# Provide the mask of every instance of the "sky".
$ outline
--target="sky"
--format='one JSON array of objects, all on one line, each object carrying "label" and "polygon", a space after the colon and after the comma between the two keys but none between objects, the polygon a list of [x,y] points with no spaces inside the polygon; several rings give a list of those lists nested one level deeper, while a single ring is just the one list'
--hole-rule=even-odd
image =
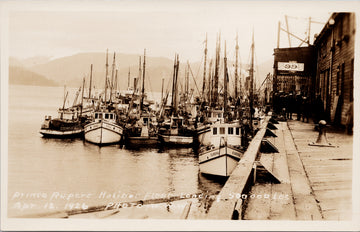
[{"label": "sky", "polygon": [[[273,50],[277,45],[278,22],[281,21],[281,27],[286,29],[285,15],[288,15],[288,25],[291,32],[302,38],[306,38],[307,34],[309,18],[317,22],[326,23],[333,11],[349,10],[349,2],[323,1],[319,2],[309,1],[250,1],[187,0],[179,1],[151,0],[145,1],[141,0],[129,1],[122,0],[114,1],[19,1],[7,2],[8,24],[8,55],[21,59],[39,56],[56,58],[83,52],[105,52],[107,48],[111,51],[132,54],[142,54],[145,47],[149,56],[158,56],[173,59],[175,53],[179,54],[181,60],[187,60],[191,62],[202,61],[205,37],[208,37],[208,54],[209,58],[215,57],[215,47],[217,34],[221,33],[222,56],[226,40],[227,56],[233,60],[235,56],[235,41],[238,33],[240,58],[242,63],[248,63],[249,58],[252,33],[254,33],[255,50],[255,62],[260,63],[273,59]],[[322,30],[323,24],[311,23],[311,43],[314,35]],[[280,47],[289,47],[287,33],[281,32],[280,41]],[[292,46],[298,46],[301,42],[295,39],[291,39]]]}]

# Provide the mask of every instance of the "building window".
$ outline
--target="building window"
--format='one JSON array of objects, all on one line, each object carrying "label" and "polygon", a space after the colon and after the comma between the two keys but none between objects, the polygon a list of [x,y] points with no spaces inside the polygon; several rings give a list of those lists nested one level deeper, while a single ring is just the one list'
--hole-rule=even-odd
[{"label": "building window", "polygon": [[224,127],[220,127],[220,134],[225,134],[225,128]]},{"label": "building window", "polygon": [[230,127],[228,129],[228,134],[232,134],[231,135],[233,134],[233,129],[234,128]]},{"label": "building window", "polygon": [[217,128],[213,128],[213,135],[216,135],[217,133]]},{"label": "building window", "polygon": [[240,128],[238,127],[236,127],[236,135],[239,135],[240,133]]}]

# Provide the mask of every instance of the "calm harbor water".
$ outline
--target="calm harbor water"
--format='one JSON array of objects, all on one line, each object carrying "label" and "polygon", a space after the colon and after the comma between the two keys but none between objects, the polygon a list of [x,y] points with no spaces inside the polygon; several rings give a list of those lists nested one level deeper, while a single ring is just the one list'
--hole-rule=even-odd
[{"label": "calm harbor water", "polygon": [[[57,116],[57,110],[63,103],[63,87],[17,86],[12,84],[9,88],[8,131],[8,216],[36,215],[52,211],[60,211],[93,206],[106,205],[113,202],[127,202],[142,199],[161,198],[165,196],[179,196],[188,194],[203,193],[209,195],[219,191],[222,185],[199,175],[198,158],[191,148],[173,149],[142,148],[137,150],[130,150],[123,148],[119,145],[100,147],[86,142],[81,139],[45,139],[38,133],[45,115]],[[69,92],[69,105],[74,100],[75,89]]]}]

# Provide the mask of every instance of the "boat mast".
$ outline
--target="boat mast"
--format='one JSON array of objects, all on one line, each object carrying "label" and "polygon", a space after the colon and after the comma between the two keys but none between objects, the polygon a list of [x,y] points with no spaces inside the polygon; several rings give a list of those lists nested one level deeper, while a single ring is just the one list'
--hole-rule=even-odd
[{"label": "boat mast", "polygon": [[128,77],[128,90],[130,86],[130,68],[129,66]]},{"label": "boat mast", "polygon": [[186,77],[186,81],[185,90],[186,100],[188,100],[189,94],[189,84],[190,84],[189,82],[190,78],[189,80],[190,75],[189,70],[190,72],[190,64],[188,60],[187,62],[187,66]]},{"label": "boat mast", "polygon": [[139,70],[138,79],[136,81],[136,89],[134,85],[134,93],[136,91],[138,87],[138,83],[141,78],[142,73],[141,64],[141,56],[139,56]]},{"label": "boat mast", "polygon": [[177,53],[176,67],[176,71],[175,69],[176,73],[175,78],[176,79],[175,86],[175,104],[174,106],[175,110],[175,114],[177,114],[177,110],[178,104],[177,106],[178,102],[177,100],[178,94],[178,85],[177,87],[178,78],[179,62],[179,56]]},{"label": "boat mast", "polygon": [[114,79],[115,63],[115,51],[114,53],[112,67],[111,81],[110,86],[110,103],[112,100],[113,89],[114,83]]},{"label": "boat mast", "polygon": [[80,118],[82,116],[83,106],[84,91],[85,83],[85,76],[83,79],[82,94],[81,99],[80,114]]},{"label": "boat mast", "polygon": [[236,37],[236,56],[235,71],[235,93],[234,91],[235,97],[235,101],[237,101],[238,97],[238,53],[239,49],[238,42],[238,34]]},{"label": "boat mast", "polygon": [[81,89],[81,87],[79,87],[79,89],[76,93],[76,95],[74,99],[74,101],[72,106],[75,106],[76,103]]},{"label": "boat mast", "polygon": [[144,54],[143,67],[143,71],[142,86],[141,98],[140,107],[141,112],[143,109],[144,92],[145,86],[145,72],[146,56],[146,49],[144,49]]},{"label": "boat mast", "polygon": [[107,93],[107,88],[108,72],[108,50],[107,48],[106,57],[106,67],[105,82],[105,89],[104,96],[105,104],[106,106],[106,102],[108,101],[106,101],[107,95],[106,97]]},{"label": "boat mast", "polygon": [[209,68],[208,81],[208,96],[209,106],[211,106],[211,102],[212,86],[212,60],[210,60]]},{"label": "boat mast", "polygon": [[225,40],[224,53],[224,95],[223,93],[224,99],[224,117],[226,121],[227,119],[226,115],[227,111],[227,92],[228,80],[227,65],[226,48],[226,42]]},{"label": "boat mast", "polygon": [[218,103],[218,84],[219,74],[220,56],[220,33],[219,35],[216,47],[216,51],[215,68],[214,82],[213,91],[213,101],[216,106]]},{"label": "boat mast", "polygon": [[90,78],[89,89],[89,100],[91,97],[91,90],[92,80],[92,76],[93,64],[91,64]]},{"label": "boat mast", "polygon": [[116,68],[115,73],[115,85],[114,83],[115,89],[115,93],[116,95],[118,88],[117,90],[118,86],[118,68]]},{"label": "boat mast", "polygon": [[161,94],[161,98],[160,102],[164,101],[163,100],[163,94],[164,82],[164,78],[162,78],[162,87]]},{"label": "boat mast", "polygon": [[206,34],[205,46],[204,55],[204,68],[203,79],[202,94],[202,98],[204,98],[206,79],[206,70],[207,54],[207,32]]},{"label": "boat mast", "polygon": [[172,94],[171,109],[172,107],[172,115],[176,115],[177,111],[177,83],[178,65],[179,65],[178,56],[179,55],[175,54],[174,67],[173,77]]},{"label": "boat mast", "polygon": [[251,60],[249,73],[250,75],[250,92],[249,90],[250,95],[249,100],[250,100],[249,104],[250,112],[250,126],[251,132],[253,129],[253,122],[252,124],[253,118],[252,112],[253,110],[253,98],[254,98],[253,94],[254,76],[254,30],[252,36],[251,54]]}]

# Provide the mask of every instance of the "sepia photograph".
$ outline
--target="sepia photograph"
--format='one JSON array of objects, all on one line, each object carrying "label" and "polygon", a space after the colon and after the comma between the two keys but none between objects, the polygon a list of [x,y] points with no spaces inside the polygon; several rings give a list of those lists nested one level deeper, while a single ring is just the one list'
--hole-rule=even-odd
[{"label": "sepia photograph", "polygon": [[359,46],[358,35],[360,1],[269,1],[221,0],[142,0],[8,1],[0,1],[1,85],[1,230],[63,230],[113,230],[360,230],[359,171],[359,129],[357,124],[359,91]]}]

